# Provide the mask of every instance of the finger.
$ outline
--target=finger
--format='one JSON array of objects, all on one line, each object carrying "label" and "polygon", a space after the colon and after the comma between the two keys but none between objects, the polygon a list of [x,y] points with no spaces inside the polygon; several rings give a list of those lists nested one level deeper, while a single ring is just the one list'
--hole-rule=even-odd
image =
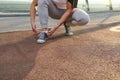
[{"label": "finger", "polygon": [[38,34],[38,32],[36,31],[33,32],[36,34]]},{"label": "finger", "polygon": [[37,32],[37,31],[34,27],[33,30],[32,28],[33,32]]},{"label": "finger", "polygon": [[51,28],[48,32],[50,33],[54,31],[52,30]]},{"label": "finger", "polygon": [[52,32],[48,32],[47,35],[50,37],[53,33]]}]

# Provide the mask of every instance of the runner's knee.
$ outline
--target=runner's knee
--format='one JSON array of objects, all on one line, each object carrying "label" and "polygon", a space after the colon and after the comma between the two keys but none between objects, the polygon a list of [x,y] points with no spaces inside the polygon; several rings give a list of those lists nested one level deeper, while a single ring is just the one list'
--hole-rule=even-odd
[{"label": "runner's knee", "polygon": [[79,25],[83,25],[87,24],[90,20],[89,15],[84,11],[80,9],[75,8],[74,10],[73,8],[73,13],[72,18],[75,22],[75,23]]}]

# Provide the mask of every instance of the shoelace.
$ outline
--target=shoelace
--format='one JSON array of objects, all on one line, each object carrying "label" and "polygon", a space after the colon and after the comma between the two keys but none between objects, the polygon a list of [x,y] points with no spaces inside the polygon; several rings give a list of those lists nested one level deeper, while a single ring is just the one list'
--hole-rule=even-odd
[{"label": "shoelace", "polygon": [[39,40],[40,39],[45,40],[47,38],[47,34],[45,32],[41,32]]}]

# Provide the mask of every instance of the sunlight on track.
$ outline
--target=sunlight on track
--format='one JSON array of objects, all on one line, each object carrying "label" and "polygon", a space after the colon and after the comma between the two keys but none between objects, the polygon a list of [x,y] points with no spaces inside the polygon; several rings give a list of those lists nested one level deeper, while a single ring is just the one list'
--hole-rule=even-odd
[{"label": "sunlight on track", "polygon": [[120,26],[116,26],[109,29],[111,30],[109,31],[120,32]]}]

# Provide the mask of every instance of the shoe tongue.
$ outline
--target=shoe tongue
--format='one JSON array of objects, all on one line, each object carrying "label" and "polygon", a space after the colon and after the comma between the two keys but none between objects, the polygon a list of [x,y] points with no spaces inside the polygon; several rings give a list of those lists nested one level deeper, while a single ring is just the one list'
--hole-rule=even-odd
[{"label": "shoe tongue", "polygon": [[47,33],[48,32],[45,31],[41,32],[41,35],[45,37],[49,37],[47,35]]}]

